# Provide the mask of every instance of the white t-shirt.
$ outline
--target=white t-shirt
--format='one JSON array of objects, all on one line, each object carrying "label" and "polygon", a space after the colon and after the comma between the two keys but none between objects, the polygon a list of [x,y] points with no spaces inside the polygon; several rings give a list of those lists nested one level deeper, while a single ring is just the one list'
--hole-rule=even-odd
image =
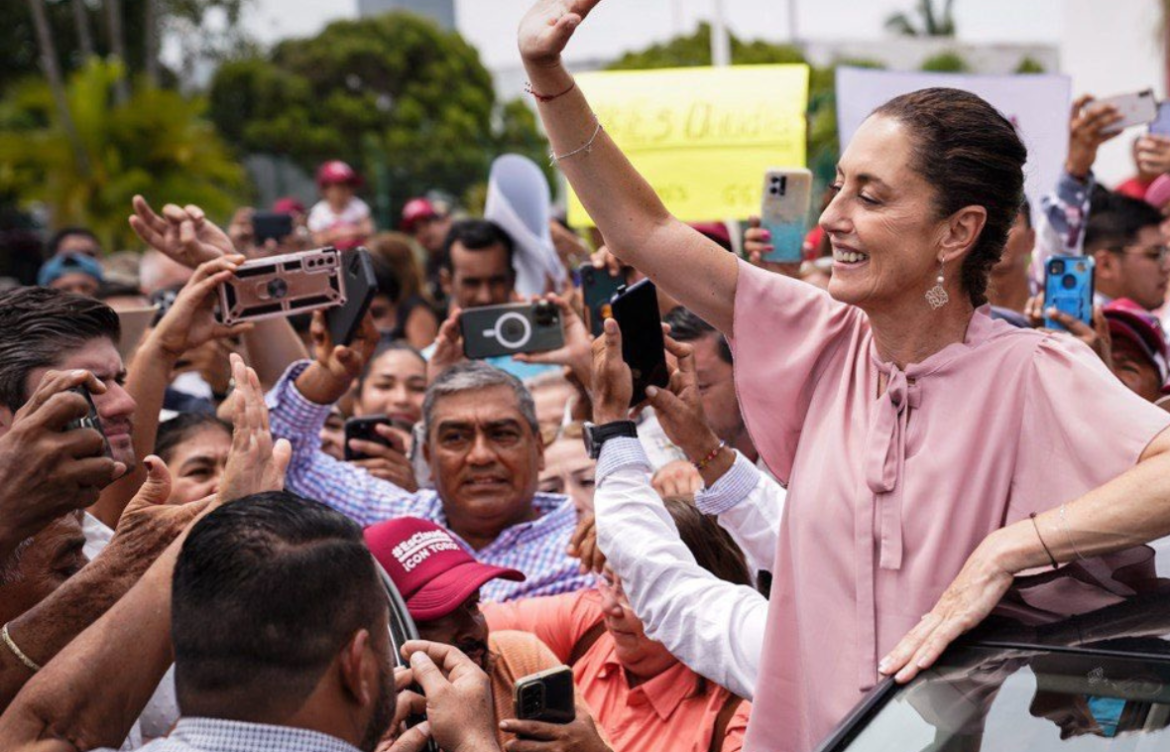
[{"label": "white t-shirt", "polygon": [[307,222],[308,229],[314,233],[320,232],[340,226],[348,226],[357,225],[371,216],[370,208],[364,201],[355,196],[351,198],[340,213],[334,212],[327,201],[321,200],[312,207]]}]

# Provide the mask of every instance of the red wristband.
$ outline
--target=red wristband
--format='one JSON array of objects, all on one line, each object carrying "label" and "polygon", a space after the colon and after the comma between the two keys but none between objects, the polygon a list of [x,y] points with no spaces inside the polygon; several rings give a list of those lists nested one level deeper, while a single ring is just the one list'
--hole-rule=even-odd
[{"label": "red wristband", "polygon": [[727,446],[726,442],[721,440],[717,446],[706,456],[702,459],[696,462],[692,463],[696,469],[701,471],[715,459],[723,449]]},{"label": "red wristband", "polygon": [[568,88],[558,94],[550,95],[542,94],[534,90],[530,82],[526,82],[525,87],[526,92],[530,94],[540,102],[546,103],[554,100],[572,91],[576,86],[575,79]]}]

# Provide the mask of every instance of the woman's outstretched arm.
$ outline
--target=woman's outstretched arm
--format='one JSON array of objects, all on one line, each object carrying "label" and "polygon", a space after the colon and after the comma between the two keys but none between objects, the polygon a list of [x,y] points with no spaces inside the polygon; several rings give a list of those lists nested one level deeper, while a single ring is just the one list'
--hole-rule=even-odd
[{"label": "woman's outstretched arm", "polygon": [[608,248],[626,263],[634,266],[681,303],[725,333],[732,334],[734,297],[738,269],[735,257],[673,217],[600,125],[585,97],[561,62],[561,54],[576,28],[600,0],[539,0],[522,20],[519,31],[519,46],[533,91],[537,93],[538,109],[558,164],[603,235]]}]

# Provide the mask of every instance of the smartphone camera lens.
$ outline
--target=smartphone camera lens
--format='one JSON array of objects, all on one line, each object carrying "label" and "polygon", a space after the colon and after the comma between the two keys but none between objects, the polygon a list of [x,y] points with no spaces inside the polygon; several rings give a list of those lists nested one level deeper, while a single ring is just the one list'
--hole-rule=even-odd
[{"label": "smartphone camera lens", "polygon": [[557,319],[557,311],[555,307],[547,301],[543,301],[534,306],[534,320],[540,326],[545,327],[553,325]]},{"label": "smartphone camera lens", "polygon": [[1069,274],[1062,277],[1061,282],[1062,289],[1070,290],[1076,287],[1077,283],[1077,278],[1073,275]]},{"label": "smartphone camera lens", "polygon": [[1049,266],[1050,273],[1054,275],[1059,275],[1065,273],[1065,264],[1063,260],[1053,260]]}]

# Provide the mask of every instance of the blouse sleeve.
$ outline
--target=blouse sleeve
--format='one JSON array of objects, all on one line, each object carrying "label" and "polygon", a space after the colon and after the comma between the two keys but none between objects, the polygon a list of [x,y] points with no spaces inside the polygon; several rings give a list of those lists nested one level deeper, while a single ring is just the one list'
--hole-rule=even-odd
[{"label": "blouse sleeve", "polygon": [[1170,414],[1146,401],[1128,389],[1085,344],[1062,335],[1050,335],[1039,344],[1034,352],[1031,372],[1026,382],[1017,462],[1006,523],[1015,522],[1033,512],[1040,512],[1070,501],[1111,480],[1136,464],[1148,444],[1170,424]]},{"label": "blouse sleeve", "polygon": [[857,343],[869,326],[859,309],[833,300],[826,292],[806,283],[757,268],[741,260],[734,305],[734,332],[731,341],[735,363],[735,379],[741,409],[754,443],[776,478],[787,484],[800,434],[817,382],[843,372],[849,362],[848,343]]}]

